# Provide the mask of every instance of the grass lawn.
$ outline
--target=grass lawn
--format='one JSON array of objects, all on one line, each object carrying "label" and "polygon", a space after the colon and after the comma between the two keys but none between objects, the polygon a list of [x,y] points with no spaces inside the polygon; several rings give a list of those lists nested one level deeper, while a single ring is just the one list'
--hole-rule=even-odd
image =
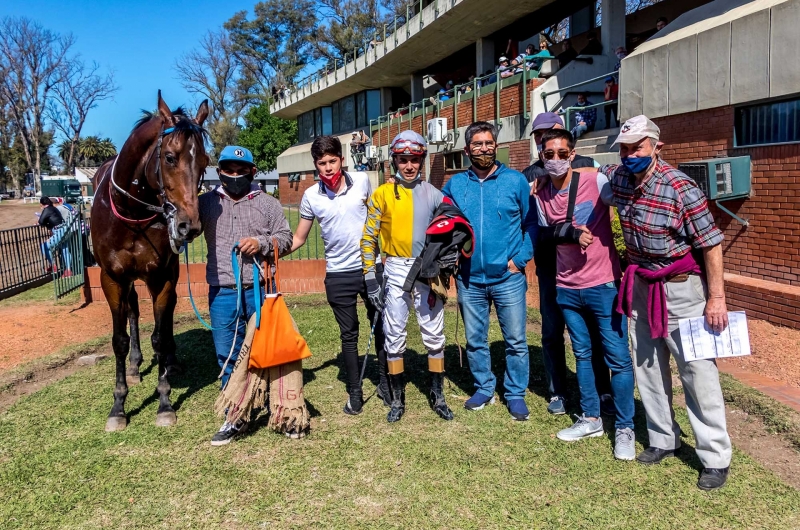
[{"label": "grass lawn", "polygon": [[[102,430],[112,402],[113,364],[109,359],[25,398],[0,416],[0,520],[3,528],[276,528],[299,527],[346,528],[696,528],[800,528],[800,495],[740,451],[735,451],[731,479],[723,490],[708,494],[695,488],[698,466],[686,413],[680,409],[678,419],[685,432],[683,457],[652,468],[614,460],[608,436],[571,444],[555,440],[555,432],[571,423],[570,417],[548,417],[542,376],[531,378],[531,421],[515,423],[501,404],[470,414],[461,407],[472,387],[468,368],[458,368],[458,353],[453,345],[446,350],[450,382],[446,389],[456,420],[444,423],[428,407],[424,393],[427,389],[426,363],[418,331],[409,332],[407,413],[397,425],[385,423],[386,410],[373,398],[359,417],[348,417],[340,411],[346,399],[338,361],[338,330],[323,296],[288,297],[290,309],[315,355],[305,362],[306,398],[312,412],[312,435],[302,441],[291,441],[262,427],[230,445],[214,449],[207,443],[220,422],[210,411],[217,394],[217,368],[209,333],[194,323],[177,327],[178,355],[186,371],[173,380],[172,399],[178,408],[179,424],[172,429],[156,429],[155,369],[146,368],[143,384],[132,388],[128,397],[129,428],[109,435]],[[490,341],[497,374],[503,369],[502,341],[497,322],[491,322]],[[532,374],[542,374],[538,336],[530,333]],[[368,366],[365,393],[372,393],[376,376],[374,356]],[[645,440],[643,410],[637,401],[637,439]],[[447,314],[447,329],[451,344],[455,313]],[[151,356],[148,340],[142,339],[147,364]]]}]

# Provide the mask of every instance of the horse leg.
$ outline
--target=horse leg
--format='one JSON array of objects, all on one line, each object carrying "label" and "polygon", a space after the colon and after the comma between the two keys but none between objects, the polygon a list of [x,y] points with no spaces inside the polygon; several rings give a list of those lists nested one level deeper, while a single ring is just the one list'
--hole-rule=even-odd
[{"label": "horse leg", "polygon": [[128,315],[131,342],[130,349],[130,363],[126,372],[126,381],[129,386],[139,384],[141,381],[140,367],[143,361],[143,358],[140,346],[139,323],[139,318],[140,314],[139,310],[138,295],[134,287],[131,287],[128,299],[129,308]]},{"label": "horse leg", "polygon": [[177,267],[173,278],[147,284],[153,299],[155,325],[151,340],[154,351],[158,358],[158,378],[157,391],[159,395],[159,407],[157,412],[156,425],[162,427],[176,425],[177,417],[170,401],[171,388],[168,380],[170,359],[175,359],[176,346],[173,334],[173,315],[177,300],[175,288],[177,280]]},{"label": "horse leg", "polygon": [[125,411],[125,402],[128,392],[128,387],[125,375],[126,363],[130,342],[126,327],[128,311],[128,290],[132,287],[119,284],[102,271],[101,276],[101,285],[112,313],[113,329],[112,345],[116,361],[116,373],[113,405],[108,417],[105,429],[108,432],[123,430],[127,427],[128,420]]}]

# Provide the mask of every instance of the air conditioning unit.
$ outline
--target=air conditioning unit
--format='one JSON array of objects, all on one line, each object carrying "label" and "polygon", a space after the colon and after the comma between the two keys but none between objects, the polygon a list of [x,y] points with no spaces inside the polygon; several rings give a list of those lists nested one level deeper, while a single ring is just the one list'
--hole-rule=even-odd
[{"label": "air conditioning unit", "polygon": [[366,154],[368,159],[377,159],[378,155],[378,147],[374,145],[371,145],[367,146]]},{"label": "air conditioning unit", "polygon": [[447,142],[447,118],[435,118],[427,121],[427,140],[429,144],[442,144]]},{"label": "air conditioning unit", "polygon": [[717,201],[748,197],[751,192],[751,164],[749,155],[740,157],[720,158],[690,162],[678,165],[678,169],[694,180],[709,200]]}]

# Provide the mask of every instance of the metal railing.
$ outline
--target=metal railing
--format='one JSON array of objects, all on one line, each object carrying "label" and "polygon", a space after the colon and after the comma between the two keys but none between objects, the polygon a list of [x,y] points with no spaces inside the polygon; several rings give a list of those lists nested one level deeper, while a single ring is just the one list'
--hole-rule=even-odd
[{"label": "metal railing", "polygon": [[[501,116],[500,94],[503,89],[521,83],[522,91],[523,127],[530,117],[527,100],[527,82],[538,77],[538,71],[527,67],[523,64],[497,68],[494,72],[476,77],[472,81],[455,85],[444,93],[446,100],[440,92],[434,96],[405,106],[369,122],[370,136],[374,137],[377,130],[379,141],[385,124],[389,136],[391,136],[393,124],[397,124],[397,134],[401,133],[404,117],[408,117],[408,129],[412,128],[413,117],[422,116],[422,135],[427,137],[427,108],[431,108],[436,117],[440,116],[442,108],[454,105],[453,119],[454,143],[458,136],[458,104],[471,98],[473,102],[472,115],[473,121],[477,121],[477,103],[480,96],[494,92],[495,96],[495,123],[499,128]],[[522,68],[522,71],[504,77],[502,73]],[[524,63],[540,58],[532,55],[524,57]],[[373,145],[378,143],[373,140]],[[388,138],[387,143],[392,139]]]},{"label": "metal railing", "polygon": [[34,287],[46,283],[52,279],[43,250],[43,246],[50,237],[48,230],[37,225],[12,229],[0,230],[0,300]]},{"label": "metal railing", "polygon": [[[564,116],[564,123],[567,124],[567,128],[570,129],[571,120],[570,120],[572,112],[578,112],[590,109],[595,109],[611,105],[618,105],[618,99],[600,102],[600,103],[582,106],[573,106],[561,109],[555,113]],[[611,128],[608,123],[607,122],[606,127]]]},{"label": "metal railing", "polygon": [[395,16],[392,22],[382,25],[382,32],[375,33],[371,39],[364,41],[361,45],[354,48],[352,53],[345,53],[343,57],[335,58],[319,70],[290,85],[290,92],[280,99],[288,99],[299,91],[315,82],[325,79],[330,75],[334,74],[334,82],[338,81],[338,69],[343,66],[345,76],[348,66],[352,65],[353,73],[357,71],[357,59],[363,56],[366,67],[369,63],[371,54],[373,64],[377,59],[377,49],[382,46],[384,56],[386,52],[386,43],[389,38],[394,38],[394,47],[398,44],[397,36],[399,30],[405,29],[406,39],[410,37],[412,18],[419,16],[418,24],[420,31],[424,26],[422,14],[424,8],[434,5],[434,18],[438,18],[439,10],[439,0],[418,0],[406,5],[405,16]]},{"label": "metal railing", "polygon": [[[600,76],[579,82],[565,87],[561,87],[551,91],[543,91],[540,95],[546,113],[549,112],[548,106],[546,100],[550,95],[563,93],[575,88],[587,85],[609,77],[613,77],[617,78],[618,72],[614,71],[614,72],[607,73]],[[554,106],[549,108],[558,108],[566,97],[565,93]]]},{"label": "metal railing", "polygon": [[84,284],[84,255],[88,247],[89,224],[85,223],[82,213],[78,212],[65,221],[60,237],[51,240],[46,244],[53,263],[53,277],[55,298],[58,299],[80,287]]}]

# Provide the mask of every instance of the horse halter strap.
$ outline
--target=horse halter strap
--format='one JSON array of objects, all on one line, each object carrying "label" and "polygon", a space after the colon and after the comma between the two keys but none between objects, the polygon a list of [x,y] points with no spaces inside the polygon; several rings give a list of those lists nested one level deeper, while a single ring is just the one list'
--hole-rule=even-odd
[{"label": "horse halter strap", "polygon": [[[161,169],[160,156],[163,137],[173,132],[176,128],[172,127],[167,129],[162,129],[158,137],[155,154],[157,160],[155,169],[159,191],[159,196],[162,202],[161,206],[148,203],[137,198],[132,195],[117,184],[114,179],[114,175],[115,169],[119,156],[115,159],[111,169],[110,179],[111,183],[116,190],[128,198],[143,205],[148,210],[156,213],[149,218],[141,220],[133,220],[122,217],[118,212],[113,202],[110,188],[109,191],[109,200],[111,203],[112,211],[117,218],[126,222],[139,223],[145,223],[150,221],[155,218],[158,214],[162,214],[169,220],[174,215],[177,210],[175,206],[167,200]],[[146,169],[147,165],[145,165],[145,179],[146,177]]]}]

